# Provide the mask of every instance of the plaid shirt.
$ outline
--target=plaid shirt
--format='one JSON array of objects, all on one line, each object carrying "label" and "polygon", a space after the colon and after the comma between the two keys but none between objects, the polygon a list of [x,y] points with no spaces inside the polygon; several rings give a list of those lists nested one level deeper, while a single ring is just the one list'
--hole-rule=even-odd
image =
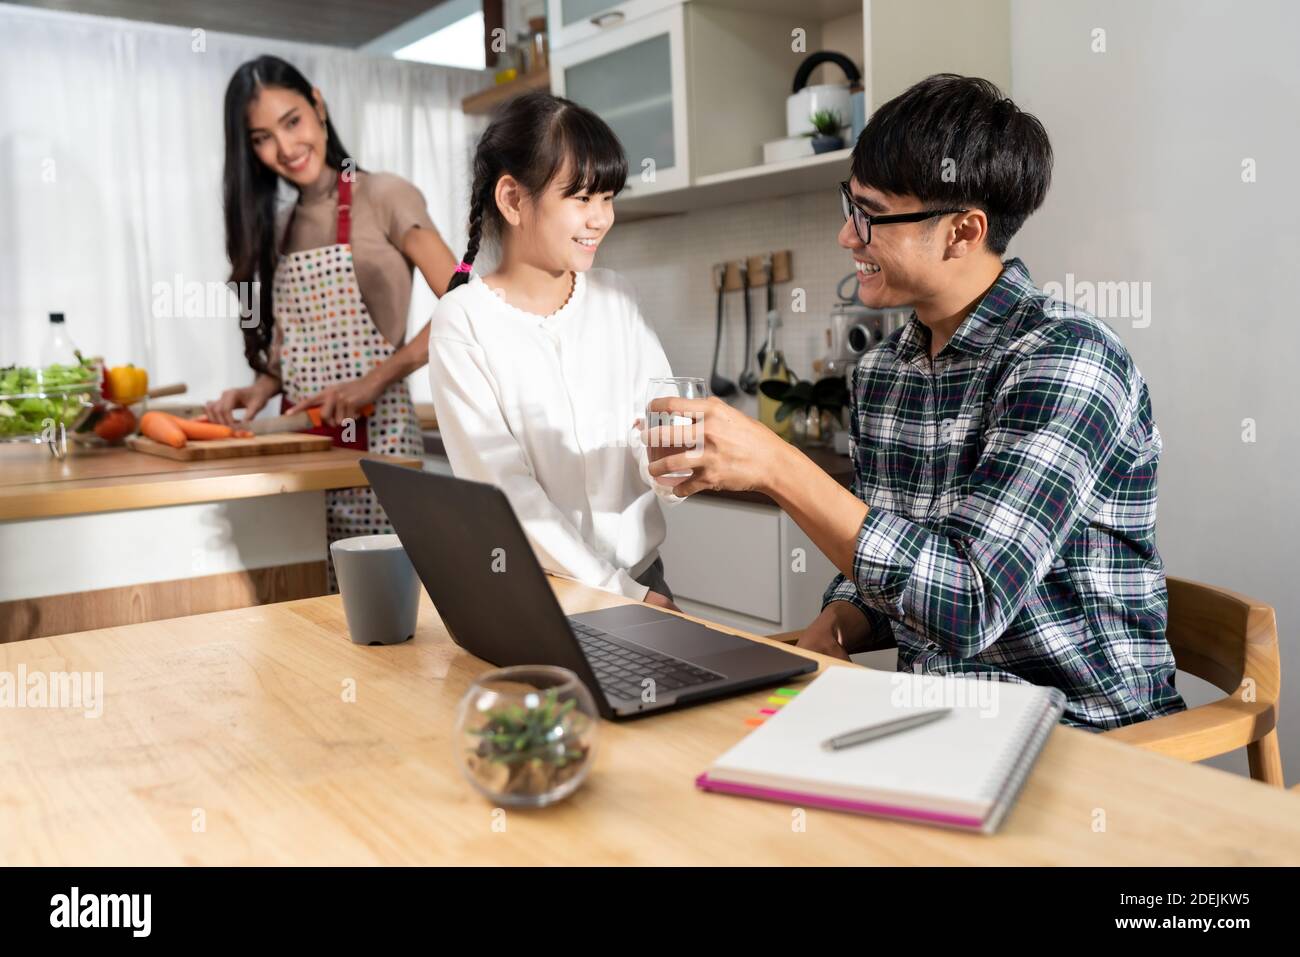
[{"label": "plaid shirt", "polygon": [[1119,338],[1096,318],[1039,292],[1019,259],[1010,259],[1000,277],[932,362],[929,331],[913,315],[903,328],[862,358],[854,372],[850,451],[855,463],[854,493],[870,506],[857,540],[852,581],[837,575],[822,602],[849,601],[868,618],[875,645],[898,644],[900,669],[929,674],[964,674],[1057,687],[1067,695],[1064,722],[1096,731],[1183,710],[1174,682],[1175,662],[1164,635],[1167,607],[1164,568],[1155,543],[1157,467],[1161,446],[1145,382]]}]

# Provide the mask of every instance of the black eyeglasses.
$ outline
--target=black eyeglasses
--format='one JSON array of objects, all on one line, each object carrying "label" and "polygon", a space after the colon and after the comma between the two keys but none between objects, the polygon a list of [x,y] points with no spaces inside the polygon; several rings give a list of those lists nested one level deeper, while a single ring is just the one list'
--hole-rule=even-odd
[{"label": "black eyeglasses", "polygon": [[843,214],[846,221],[852,216],[855,230],[865,246],[871,243],[871,230],[873,225],[882,225],[918,222],[944,215],[969,212],[964,208],[957,208],[921,211],[910,213],[879,215],[871,214],[854,200],[848,182],[840,182],[839,187]]}]

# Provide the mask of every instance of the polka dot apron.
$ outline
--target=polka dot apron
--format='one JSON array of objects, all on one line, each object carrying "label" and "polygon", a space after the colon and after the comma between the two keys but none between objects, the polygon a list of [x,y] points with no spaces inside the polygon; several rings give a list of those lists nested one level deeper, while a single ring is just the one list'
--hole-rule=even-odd
[{"label": "polka dot apron", "polygon": [[[328,387],[358,379],[397,351],[376,328],[359,291],[350,242],[351,181],[339,176],[337,242],[333,245],[281,255],[276,270],[273,290],[274,316],[282,331],[281,376],[284,408]],[[423,442],[408,385],[403,380],[388,387],[376,401],[373,414],[356,422],[352,428],[326,427],[310,431],[331,436],[336,446],[392,455],[413,456],[423,455]],[[327,544],[345,537],[393,532],[372,490],[367,487],[326,491]],[[337,582],[327,546],[328,585],[330,593],[337,592]]]}]

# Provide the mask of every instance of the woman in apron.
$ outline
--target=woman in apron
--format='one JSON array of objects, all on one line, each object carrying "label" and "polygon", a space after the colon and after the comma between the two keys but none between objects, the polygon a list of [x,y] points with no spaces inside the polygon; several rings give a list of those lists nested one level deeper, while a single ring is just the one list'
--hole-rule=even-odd
[{"label": "woman in apron", "polygon": [[[414,267],[419,267],[435,294],[441,296],[457,263],[429,219],[422,195],[413,185],[391,174],[361,172],[347,154],[329,120],[320,94],[287,62],[265,55],[238,68],[226,91],[225,217],[232,283],[260,283],[255,296],[240,296],[253,307],[242,321],[246,356],[256,375],[253,385],[228,389],[206,408],[211,420],[233,425],[237,408],[249,419],[278,393],[284,414],[318,404],[324,425],[313,432],[329,435],[337,446],[390,455],[420,456],[424,445],[405,377],[427,363],[428,326],[403,346]],[[327,540],[392,531],[371,489],[354,488],[326,492]],[[277,230],[276,192],[281,178],[298,188],[298,201]],[[337,590],[332,561],[327,559],[329,590]]]}]

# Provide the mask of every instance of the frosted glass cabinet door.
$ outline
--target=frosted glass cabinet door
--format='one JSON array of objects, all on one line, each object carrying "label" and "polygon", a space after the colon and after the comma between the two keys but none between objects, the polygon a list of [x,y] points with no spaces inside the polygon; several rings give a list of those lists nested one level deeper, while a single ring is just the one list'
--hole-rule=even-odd
[{"label": "frosted glass cabinet door", "polygon": [[598,14],[605,13],[620,5],[620,0],[557,0],[556,4],[560,11],[560,22],[562,26],[570,26],[579,22],[596,18]]},{"label": "frosted glass cabinet door", "polygon": [[621,29],[639,19],[669,7],[680,5],[685,0],[549,0],[547,9],[550,47],[553,51],[600,34]]},{"label": "frosted glass cabinet door", "polygon": [[[688,167],[685,137],[685,92],[681,69],[681,17],[679,9],[642,20],[619,31],[562,51],[553,62],[553,74],[559,72],[561,94],[597,113],[617,134],[627,154],[629,167],[628,194],[635,195],[688,184]],[[647,170],[653,171],[653,178],[642,177]]]}]

